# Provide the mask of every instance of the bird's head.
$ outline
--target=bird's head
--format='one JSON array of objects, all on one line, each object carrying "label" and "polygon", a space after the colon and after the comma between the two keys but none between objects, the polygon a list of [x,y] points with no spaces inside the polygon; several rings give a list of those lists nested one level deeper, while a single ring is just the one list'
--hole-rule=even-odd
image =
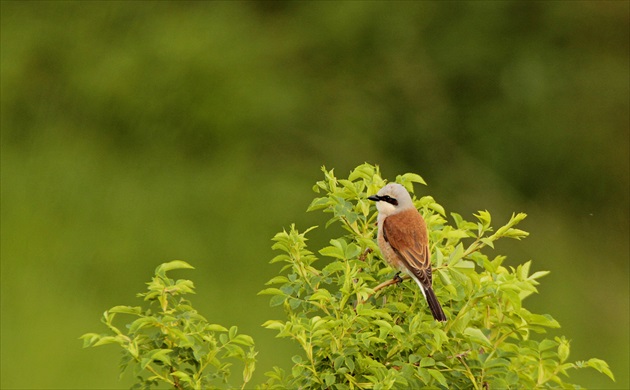
[{"label": "bird's head", "polygon": [[408,191],[401,184],[395,183],[389,183],[382,188],[376,195],[371,195],[368,199],[376,202],[377,209],[382,216],[387,216],[397,214],[397,213],[411,208],[415,208],[411,197]]}]

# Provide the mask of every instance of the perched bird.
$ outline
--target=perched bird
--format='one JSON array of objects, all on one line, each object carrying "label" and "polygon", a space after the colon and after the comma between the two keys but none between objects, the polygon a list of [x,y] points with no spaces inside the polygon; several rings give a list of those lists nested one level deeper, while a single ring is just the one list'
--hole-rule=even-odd
[{"label": "perched bird", "polygon": [[430,259],[428,236],[426,223],[414,205],[410,195],[403,185],[395,183],[388,183],[377,194],[367,198],[376,202],[378,213],[378,245],[386,261],[397,270],[408,273],[418,284],[428,304],[434,318],[439,321],[446,321],[447,319],[437,298],[432,288],[432,271]]}]

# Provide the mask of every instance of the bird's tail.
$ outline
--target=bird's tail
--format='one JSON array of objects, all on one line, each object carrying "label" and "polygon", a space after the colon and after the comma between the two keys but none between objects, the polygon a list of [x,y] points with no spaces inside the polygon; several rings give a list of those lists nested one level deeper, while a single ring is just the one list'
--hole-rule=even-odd
[{"label": "bird's tail", "polygon": [[447,319],[437,298],[432,288],[423,286],[423,291],[430,309],[435,320],[440,321],[446,321]]}]

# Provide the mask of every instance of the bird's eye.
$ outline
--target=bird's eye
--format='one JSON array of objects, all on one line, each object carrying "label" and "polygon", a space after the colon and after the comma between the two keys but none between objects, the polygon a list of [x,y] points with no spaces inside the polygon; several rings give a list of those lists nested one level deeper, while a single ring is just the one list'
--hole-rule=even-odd
[{"label": "bird's eye", "polygon": [[386,195],[381,198],[388,203],[389,203],[396,206],[398,203],[396,199],[391,197],[392,196]]}]

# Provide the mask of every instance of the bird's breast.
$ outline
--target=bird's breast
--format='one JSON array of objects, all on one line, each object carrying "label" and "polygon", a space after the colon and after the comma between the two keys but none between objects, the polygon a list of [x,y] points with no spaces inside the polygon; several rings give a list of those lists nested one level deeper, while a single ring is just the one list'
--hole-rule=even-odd
[{"label": "bird's breast", "polygon": [[383,226],[382,221],[379,225],[377,241],[380,249],[384,258],[387,263],[396,269],[406,271],[406,269],[403,264],[398,255],[392,247],[387,241],[383,230]]}]

